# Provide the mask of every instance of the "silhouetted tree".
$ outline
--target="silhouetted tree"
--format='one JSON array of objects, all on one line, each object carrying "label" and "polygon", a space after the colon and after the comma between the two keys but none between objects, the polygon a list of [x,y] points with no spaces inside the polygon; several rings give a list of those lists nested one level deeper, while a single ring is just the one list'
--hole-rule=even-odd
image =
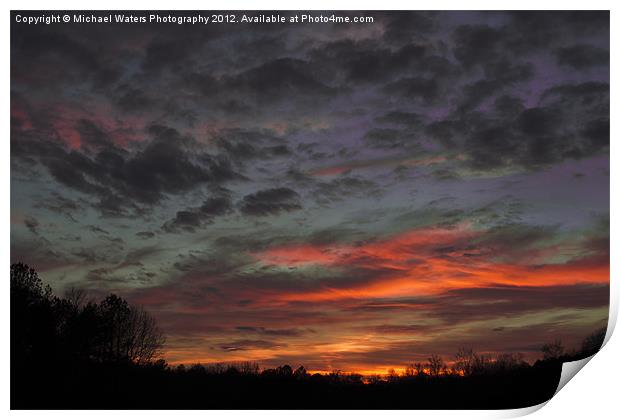
[{"label": "silhouetted tree", "polygon": [[474,363],[474,353],[472,349],[461,347],[456,354],[453,365],[457,373],[461,375],[466,376],[470,375],[473,371]]},{"label": "silhouetted tree", "polygon": [[404,376],[408,378],[414,377],[414,376],[418,375],[419,371],[416,367],[416,365],[414,364],[410,364],[405,367]]},{"label": "silhouetted tree", "polygon": [[[187,371],[187,373],[191,375],[198,376],[206,374],[207,370],[206,369],[202,364],[198,363],[191,365],[190,367]],[[178,366],[185,368],[182,364]]]},{"label": "silhouetted tree", "polygon": [[557,359],[564,355],[564,347],[559,339],[554,341],[555,342],[544,344],[541,348],[541,352],[542,350],[544,360]]},{"label": "silhouetted tree", "polygon": [[490,361],[490,357],[480,354],[473,352],[472,374],[484,374],[489,371]]},{"label": "silhouetted tree", "polygon": [[103,361],[112,362],[129,362],[139,364],[149,363],[157,356],[164,343],[164,338],[155,321],[148,313],[139,308],[132,307],[123,299],[113,294],[105,298],[100,305],[100,312],[102,317],[104,340],[104,344],[100,355]]},{"label": "silhouetted tree", "polygon": [[505,371],[512,370],[523,367],[528,366],[526,362],[524,362],[522,353],[502,353],[497,356],[493,364],[494,369],[500,371]]},{"label": "silhouetted tree", "polygon": [[300,379],[304,379],[308,377],[309,376],[306,370],[303,366],[299,366],[294,372],[293,374],[296,378]]},{"label": "silhouetted tree", "polygon": [[328,377],[333,380],[338,382],[339,381],[342,379],[343,375],[343,374],[342,370],[338,369],[334,369],[329,373]]},{"label": "silhouetted tree", "polygon": [[433,354],[428,359],[427,367],[430,376],[439,376],[442,372],[442,370],[444,367],[443,361],[441,357],[437,355]]},{"label": "silhouetted tree", "polygon": [[414,364],[416,372],[416,376],[425,375],[424,369],[424,365],[420,362],[418,362]]},{"label": "silhouetted tree", "polygon": [[375,385],[384,382],[380,375],[376,375],[376,374],[374,375],[370,375],[366,378],[368,383],[371,384]]},{"label": "silhouetted tree", "polygon": [[599,351],[603,344],[605,338],[606,332],[606,328],[601,328],[584,339],[581,346],[580,355],[582,357],[587,357],[592,355]]},{"label": "silhouetted tree", "polygon": [[400,377],[398,373],[397,373],[395,369],[392,368],[388,370],[388,381],[393,382],[394,382],[398,381]]},{"label": "silhouetted tree", "polygon": [[239,368],[240,373],[246,375],[256,375],[260,372],[260,368],[258,364],[259,363],[246,361],[247,362],[244,362],[240,363]]},{"label": "silhouetted tree", "polygon": [[293,371],[290,365],[283,365],[283,366],[279,366],[276,370],[277,375],[282,376],[289,377],[293,375]]},{"label": "silhouetted tree", "polygon": [[21,262],[10,266],[10,274],[11,358],[15,361],[22,361],[26,359],[43,360],[53,356],[56,352],[57,338],[56,320],[54,315],[52,289],[48,286],[44,286],[36,271]]},{"label": "silhouetted tree", "polygon": [[79,361],[98,361],[120,363],[147,364],[155,360],[164,342],[164,338],[154,319],[142,309],[131,306],[123,299],[115,295],[108,296],[99,304],[87,302],[85,293],[72,289],[62,298],[54,297],[50,285],[44,286],[36,271],[24,264],[18,263],[11,265],[10,289],[11,293],[11,350],[15,361],[30,359],[38,361],[50,358],[63,363],[75,363]]},{"label": "silhouetted tree", "polygon": [[454,358],[453,368],[456,374],[464,376],[467,376],[479,374],[484,374],[489,372],[491,367],[491,357],[476,353],[470,348],[460,347]]},{"label": "silhouetted tree", "polygon": [[44,286],[36,271],[25,264],[21,263],[11,264],[10,271],[10,284],[11,298],[20,299],[27,305],[35,304],[50,300],[52,296],[52,288],[48,285]]},{"label": "silhouetted tree", "polygon": [[84,290],[78,289],[72,287],[72,288],[67,291],[64,296],[64,300],[72,307],[78,309],[84,307],[87,302],[87,295]]}]

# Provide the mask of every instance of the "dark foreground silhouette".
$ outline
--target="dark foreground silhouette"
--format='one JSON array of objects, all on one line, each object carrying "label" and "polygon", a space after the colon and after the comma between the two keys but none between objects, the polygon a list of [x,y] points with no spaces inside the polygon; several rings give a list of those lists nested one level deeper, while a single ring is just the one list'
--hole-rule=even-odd
[{"label": "dark foreground silhouette", "polygon": [[99,303],[87,302],[82,294],[73,292],[63,299],[54,296],[49,287],[44,287],[35,272],[22,264],[11,265],[11,409],[493,409],[520,408],[539,404],[551,398],[558,384],[562,362],[579,359],[594,354],[601,346],[606,330],[600,330],[585,339],[580,350],[567,354],[559,341],[542,346],[543,359],[531,365],[515,354],[504,354],[493,357],[480,355],[469,349],[460,348],[449,368],[437,355],[431,355],[427,363],[410,365],[402,376],[392,372],[386,376],[365,378],[360,375],[335,372],[327,375],[309,374],[302,366],[294,371],[289,365],[262,370],[254,363],[203,366],[199,365],[170,367],[159,356],[164,340],[153,319],[145,312],[112,294]]}]

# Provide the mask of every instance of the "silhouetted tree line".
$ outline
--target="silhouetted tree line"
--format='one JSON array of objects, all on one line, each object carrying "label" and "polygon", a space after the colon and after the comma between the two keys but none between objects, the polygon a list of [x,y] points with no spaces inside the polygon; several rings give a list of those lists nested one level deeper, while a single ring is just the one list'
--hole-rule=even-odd
[{"label": "silhouetted tree line", "polygon": [[518,354],[510,353],[495,355],[477,353],[470,348],[460,348],[448,364],[438,355],[431,355],[427,361],[409,364],[401,374],[391,369],[387,375],[365,377],[359,374],[334,371],[328,374],[311,374],[302,366],[295,369],[288,365],[265,369],[253,362],[183,366],[169,366],[159,355],[165,340],[152,317],[142,309],[131,306],[113,293],[99,302],[89,301],[83,293],[72,291],[62,298],[54,296],[50,287],[44,285],[34,270],[23,264],[13,264],[11,271],[11,408],[56,408],[117,409],[122,408],[161,409],[348,409],[517,408],[538,404],[551,398],[559,380],[562,362],[590,356],[600,349],[605,335],[604,328],[585,339],[579,350],[567,351],[559,340],[542,346],[542,359],[530,365]]},{"label": "silhouetted tree line", "polygon": [[152,362],[163,346],[164,338],[154,319],[142,309],[130,306],[125,300],[113,294],[109,295],[100,302],[87,301],[83,292],[71,291],[63,298],[54,296],[49,285],[43,287],[42,282],[35,271],[23,264],[13,264],[11,268],[11,356],[14,361],[33,362],[38,360],[59,361],[73,361],[80,360],[107,363],[122,363],[143,364]]}]

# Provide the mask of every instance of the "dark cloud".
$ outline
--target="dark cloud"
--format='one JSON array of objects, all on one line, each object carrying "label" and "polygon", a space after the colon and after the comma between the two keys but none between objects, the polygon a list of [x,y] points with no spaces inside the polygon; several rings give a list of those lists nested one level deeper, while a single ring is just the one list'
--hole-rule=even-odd
[{"label": "dark cloud", "polygon": [[272,341],[262,340],[238,340],[230,342],[219,344],[218,347],[222,350],[229,352],[240,351],[252,349],[275,349],[287,347],[286,343],[280,343]]},{"label": "dark cloud", "polygon": [[342,60],[342,65],[346,73],[346,78],[349,83],[369,83],[383,81],[392,77],[405,71],[413,65],[422,61],[427,53],[427,48],[421,45],[409,44],[393,51],[385,47],[379,48],[345,41],[335,44],[331,44],[325,47],[333,50],[327,53],[332,54]]},{"label": "dark cloud", "polygon": [[399,111],[391,111],[381,116],[376,118],[376,121],[380,123],[398,125],[408,127],[417,127],[421,125],[424,119],[422,115],[415,113]]},{"label": "dark cloud", "polygon": [[423,333],[430,332],[436,330],[436,326],[429,325],[423,324],[411,324],[407,325],[391,324],[384,324],[373,327],[375,331],[380,334],[410,334]]},{"label": "dark cloud", "polygon": [[301,209],[300,198],[299,194],[290,188],[281,187],[269,189],[259,191],[255,193],[246,195],[241,201],[238,206],[240,211],[245,215],[254,216],[259,216],[276,215],[282,212],[289,212]]},{"label": "dark cloud", "polygon": [[406,12],[395,14],[389,14],[383,17],[388,21],[383,35],[387,42],[409,42],[416,39],[423,39],[434,32],[439,25],[437,21],[436,12],[420,11],[406,11]]},{"label": "dark cloud", "polygon": [[520,53],[538,50],[547,49],[554,44],[563,42],[567,39],[574,40],[580,40],[586,35],[604,34],[609,32],[609,11],[515,11],[509,13],[510,21],[503,30],[504,42],[505,47],[509,48],[516,53]]},{"label": "dark cloud", "polygon": [[85,228],[94,233],[100,233],[105,235],[109,235],[109,232],[102,228],[98,226],[94,225],[87,225],[89,226],[85,226]]},{"label": "dark cloud", "polygon": [[432,122],[425,127],[425,132],[445,147],[454,147],[457,143],[470,124],[465,118],[450,118]]},{"label": "dark cloud", "polygon": [[381,194],[381,190],[376,183],[363,178],[345,175],[332,180],[328,182],[321,182],[317,183],[313,193],[319,203],[324,204],[341,200],[347,197],[363,196],[367,197],[369,195],[378,196]]},{"label": "dark cloud", "polygon": [[287,57],[269,61],[235,75],[216,82],[212,80],[208,82],[211,88],[220,93],[225,91],[228,97],[230,92],[237,92],[239,97],[248,99],[258,105],[269,104],[287,100],[291,98],[296,98],[302,103],[312,104],[330,99],[335,93],[335,89],[325,84],[316,77],[312,63],[304,60]]},{"label": "dark cloud", "polygon": [[372,147],[388,149],[402,147],[404,142],[408,141],[409,139],[405,132],[401,130],[386,128],[374,128],[366,133],[364,137],[367,142]]},{"label": "dark cloud", "polygon": [[312,330],[296,328],[276,329],[271,329],[263,327],[245,326],[238,326],[234,329],[241,333],[253,333],[261,335],[271,336],[292,337],[297,337],[305,334],[309,332],[313,332]]},{"label": "dark cloud", "polygon": [[[426,128],[427,133],[435,138],[448,148],[461,147],[469,158],[467,164],[478,170],[487,170],[515,166],[519,166],[532,169],[569,159],[579,159],[605,152],[609,146],[609,85],[604,83],[585,83],[570,85],[559,85],[549,88],[543,93],[540,105],[529,108],[523,108],[521,102],[504,96],[497,99],[495,103],[496,114],[486,115],[467,113],[429,124]],[[506,112],[511,109],[516,112]]]},{"label": "dark cloud", "polygon": [[608,50],[589,45],[580,44],[569,47],[561,48],[556,51],[557,60],[559,64],[570,66],[579,70],[595,66],[605,66],[609,65],[609,61],[610,55]]},{"label": "dark cloud", "polygon": [[[359,312],[376,311],[403,312],[407,313],[413,310],[420,313],[433,314],[433,319],[438,319],[446,325],[451,325],[476,321],[518,316],[527,313],[572,308],[576,309],[603,308],[609,304],[609,285],[603,284],[577,284],[573,285],[541,286],[505,286],[468,288],[451,290],[443,294],[426,298],[376,299],[365,302],[358,302],[347,307],[348,311]],[[406,326],[402,329],[406,330],[411,326]]]},{"label": "dark cloud", "polygon": [[541,97],[541,106],[552,106],[554,105],[567,111],[575,110],[579,112],[596,113],[608,116],[609,110],[609,83],[605,82],[586,82],[582,83],[566,83],[553,86],[544,91]]},{"label": "dark cloud", "polygon": [[77,257],[81,262],[90,263],[92,264],[97,263],[112,262],[112,260],[108,254],[102,249],[96,250],[89,248],[84,247],[80,247],[75,249],[71,252],[72,257]]},{"label": "dark cloud", "polygon": [[83,129],[88,131],[91,144],[106,146],[92,157],[88,156],[85,151],[67,150],[57,144],[36,140],[23,140],[15,144],[15,158],[38,157],[40,163],[47,168],[54,179],[60,183],[70,188],[99,199],[96,207],[105,214],[114,215],[123,214],[126,207],[135,210],[140,205],[153,205],[161,201],[169,194],[180,194],[210,182],[214,183],[241,178],[233,169],[229,160],[222,156],[212,156],[200,150],[200,146],[191,138],[182,136],[174,129],[161,126],[153,126],[148,130],[153,139],[136,153],[109,144],[99,130],[85,122]]},{"label": "dark cloud", "polygon": [[74,213],[82,212],[84,209],[83,205],[76,201],[65,197],[57,192],[53,192],[50,197],[47,197],[36,204],[36,208],[42,208],[64,216],[71,221],[75,223],[76,219]]},{"label": "dark cloud", "polygon": [[137,232],[136,235],[137,236],[142,239],[149,239],[154,237],[155,235],[155,233],[150,231],[139,231],[141,232]]},{"label": "dark cloud", "polygon": [[439,98],[440,88],[436,79],[416,77],[409,77],[387,84],[384,89],[387,94],[396,95],[409,99],[413,102],[418,101],[427,104],[434,101]]},{"label": "dark cloud", "polygon": [[37,219],[31,216],[24,218],[24,224],[28,229],[31,232],[36,235],[40,234],[39,233],[38,231],[39,225],[39,223]]},{"label": "dark cloud", "polygon": [[511,115],[516,115],[521,113],[525,108],[523,102],[520,98],[508,95],[502,95],[495,99],[494,104],[494,108],[499,116],[505,118]]},{"label": "dark cloud", "polygon": [[578,23],[574,13],[544,13],[514,12],[503,16],[506,20],[501,24],[468,24],[457,27],[452,34],[454,43],[452,51],[465,70],[464,74],[474,74],[475,69],[480,69],[485,76],[481,80],[463,86],[464,97],[460,109],[468,109],[478,106],[487,98],[513,88],[515,84],[533,79],[538,71],[546,72],[545,65],[539,63],[535,65],[527,60],[528,53],[545,48],[554,50],[560,64],[580,69],[596,65],[608,64],[608,52],[598,47],[579,44],[566,47],[566,43],[579,40],[581,36],[575,26],[582,26],[584,30],[594,33],[600,31],[593,23],[598,21],[605,29],[605,14],[589,13],[583,22]]},{"label": "dark cloud", "polygon": [[11,249],[10,254],[12,262],[27,262],[30,267],[40,272],[57,268],[66,267],[72,263],[71,259],[61,251],[57,249],[48,241],[39,236],[35,238],[25,239],[16,239],[12,238],[11,243]]},{"label": "dark cloud", "polygon": [[204,201],[202,205],[197,208],[178,211],[174,218],[164,224],[163,229],[169,232],[177,232],[183,230],[193,232],[197,228],[209,223],[212,223],[214,218],[229,213],[234,209],[230,197],[221,197],[211,197]]},{"label": "dark cloud", "polygon": [[530,80],[534,75],[534,67],[529,63],[523,63],[515,64],[506,60],[502,60],[491,64],[487,64],[484,69],[485,74],[484,78],[473,83],[469,84],[463,86],[463,98],[460,106],[460,110],[469,110],[475,108],[489,98],[499,94],[515,86],[515,84]]},{"label": "dark cloud", "polygon": [[309,243],[317,245],[325,245],[342,242],[347,243],[353,242],[356,240],[367,238],[368,234],[361,230],[348,227],[332,226],[328,228],[315,231],[309,235],[308,240]]},{"label": "dark cloud", "polygon": [[494,60],[503,54],[503,48],[502,43],[505,39],[505,34],[503,30],[487,25],[477,24],[479,25],[462,25],[455,29],[453,36],[455,44],[453,49],[455,57],[466,67],[470,67],[476,64],[484,64]]},{"label": "dark cloud", "polygon": [[213,140],[222,151],[227,155],[230,160],[238,163],[242,163],[249,160],[265,160],[277,157],[286,157],[292,153],[283,139],[277,136],[270,130],[250,130],[232,129],[230,130],[222,130]]},{"label": "dark cloud", "polygon": [[324,77],[339,82],[346,87],[345,92],[356,86],[365,86],[371,84],[384,84],[389,81],[402,78],[413,73],[426,78],[435,80],[447,78],[454,75],[455,69],[451,62],[431,43],[421,39],[419,43],[412,39],[402,45],[382,42],[375,39],[353,40],[347,38],[322,44],[310,51],[312,61],[320,70],[320,74]]},{"label": "dark cloud", "polygon": [[[587,285],[543,286],[539,287],[519,286],[512,287],[508,286],[488,287],[452,290],[441,298],[436,315],[449,323],[480,319],[488,319],[492,317],[507,317],[529,312],[542,311],[554,309],[567,308],[585,309],[589,308],[606,307],[609,303],[609,285]],[[477,305],[469,305],[473,301],[478,302]]]},{"label": "dark cloud", "polygon": [[108,134],[92,121],[87,119],[79,119],[76,123],[75,128],[80,138],[82,149],[88,151],[92,148],[96,150],[113,145]]},{"label": "dark cloud", "polygon": [[101,48],[104,40],[93,37],[76,36],[80,25],[66,25],[65,31],[58,31],[51,27],[42,27],[32,31],[16,30],[12,25],[12,61],[16,67],[21,69],[22,74],[12,73],[13,79],[20,81],[25,77],[29,83],[46,90],[59,83],[71,82],[75,80],[86,81],[98,88],[110,86],[120,77],[121,71],[119,63],[113,59],[108,48]]},{"label": "dark cloud", "polygon": [[154,106],[154,102],[143,89],[130,86],[131,85],[124,84],[117,87],[116,91],[118,96],[115,100],[115,104],[122,112],[138,113],[146,110]]},{"label": "dark cloud", "polygon": [[154,126],[149,130],[155,138],[148,146],[126,162],[123,179],[129,183],[125,186],[136,199],[145,203],[155,203],[162,198],[163,193],[179,193],[187,191],[209,180],[221,178],[234,178],[234,172],[225,170],[225,174],[220,175],[222,162],[205,155],[202,159],[208,161],[210,167],[203,166],[200,162],[193,161],[191,157],[191,139],[181,137],[176,130],[166,127]]}]

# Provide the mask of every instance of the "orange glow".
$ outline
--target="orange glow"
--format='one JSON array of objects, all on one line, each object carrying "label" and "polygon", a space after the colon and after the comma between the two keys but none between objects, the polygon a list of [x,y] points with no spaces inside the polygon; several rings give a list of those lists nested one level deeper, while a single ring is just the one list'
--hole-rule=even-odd
[{"label": "orange glow", "polygon": [[[456,288],[471,288],[496,285],[513,286],[547,286],[583,283],[598,283],[609,282],[609,265],[607,260],[602,260],[598,257],[585,257],[571,260],[563,264],[532,264],[496,262],[483,257],[483,250],[467,248],[467,255],[457,251],[440,253],[436,250],[460,245],[469,245],[483,233],[472,229],[469,224],[461,224],[452,229],[442,228],[428,228],[418,229],[383,240],[355,246],[345,245],[326,246],[300,245],[276,247],[255,255],[262,263],[288,266],[319,265],[330,267],[353,267],[375,269],[385,274],[378,274],[367,283],[350,287],[327,287],[310,291],[280,294],[276,299],[282,301],[327,301],[345,299],[379,298],[437,294]],[[545,254],[544,249],[535,251],[533,261]]]},{"label": "orange glow", "polygon": [[[453,336],[466,341],[477,334],[475,325],[448,325],[433,315],[443,309],[433,304],[433,296],[449,298],[452,290],[460,305],[501,304],[501,298],[469,298],[456,290],[476,288],[565,286],[579,284],[604,284],[609,282],[609,258],[604,250],[597,251],[571,237],[565,242],[551,241],[549,245],[518,249],[507,248],[501,253],[485,240],[488,232],[467,222],[451,227],[424,227],[366,242],[319,245],[300,243],[277,246],[252,254],[259,264],[310,271],[317,267],[335,274],[328,285],[310,287],[306,285],[300,290],[245,287],[235,290],[235,299],[248,299],[248,303],[240,307],[209,306],[184,309],[195,321],[214,318],[205,325],[217,325],[220,330],[215,336],[191,336],[172,344],[165,356],[171,364],[256,362],[264,369],[288,363],[294,369],[302,364],[311,373],[330,374],[334,369],[368,376],[386,376],[391,368],[401,375],[406,364],[427,362],[429,346]],[[290,330],[292,325],[306,332],[281,336],[265,334],[265,329],[238,331],[239,319],[246,320],[253,316],[266,321],[274,331],[280,328]],[[383,362],[380,355],[391,351],[402,352],[403,342],[412,352],[400,366]],[[165,288],[145,302],[157,305],[175,298],[174,291]],[[292,307],[308,314],[293,321],[286,320]],[[402,331],[382,330],[381,326],[410,327]],[[346,284],[338,285],[337,279],[343,274]],[[371,311],[352,312],[366,305]],[[419,302],[407,297],[430,297]],[[349,279],[357,273],[367,277]],[[488,330],[496,326],[495,322],[488,322]],[[375,360],[366,355],[375,353]],[[532,359],[538,354],[527,354]]]}]

